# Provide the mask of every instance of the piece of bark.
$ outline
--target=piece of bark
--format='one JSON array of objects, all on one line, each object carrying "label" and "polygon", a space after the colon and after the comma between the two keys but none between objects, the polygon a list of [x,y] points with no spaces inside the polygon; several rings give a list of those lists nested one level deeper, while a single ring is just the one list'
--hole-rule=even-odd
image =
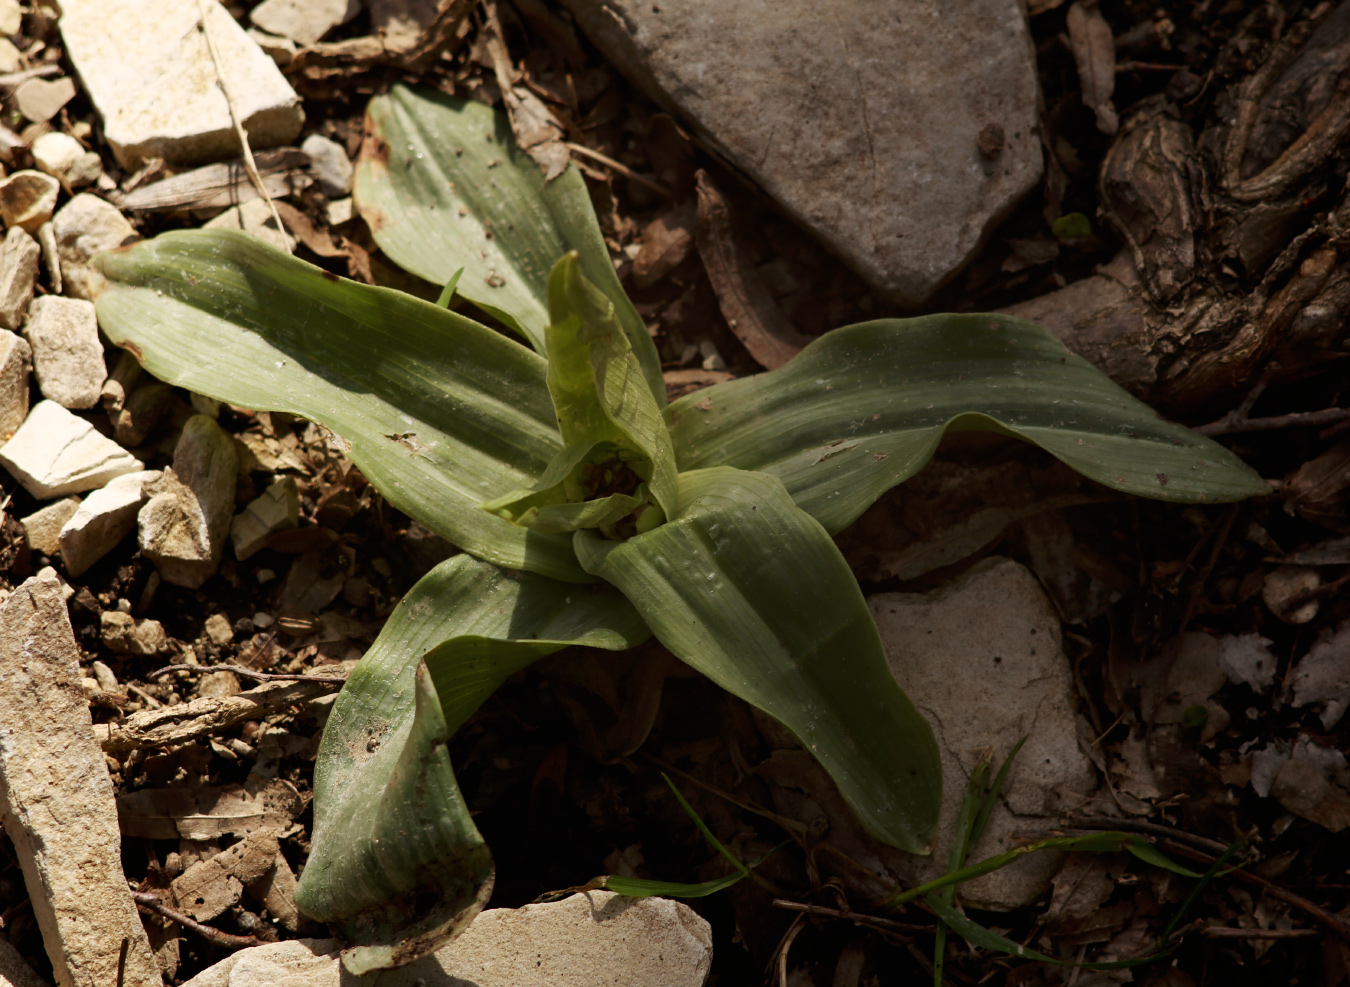
[{"label": "piece of bark", "polygon": [[66,610],[62,583],[52,570],[45,570],[16,588],[0,608],[0,776],[4,829],[18,852],[31,902],[59,987],[146,987],[161,984],[160,973],[121,868],[121,843],[113,791],[104,756],[97,745],[78,666],[80,654]]},{"label": "piece of bark", "polygon": [[[248,176],[241,160],[208,165],[139,187],[127,195],[120,204],[122,210],[177,210],[219,208],[242,204],[258,198],[258,193]],[[289,147],[260,152],[256,155],[258,171],[270,196],[280,198],[302,190],[313,182],[304,169],[309,163],[308,156],[299,148]]]},{"label": "piece of bark", "polygon": [[756,361],[770,371],[790,361],[812,339],[798,332],[779,308],[758,272],[746,259],[736,243],[730,212],[723,197],[705,171],[697,174],[698,210],[697,247],[718,298],[720,308],[730,327]]},{"label": "piece of bark", "polygon": [[1066,16],[1066,24],[1080,80],[1083,103],[1096,114],[1098,130],[1108,135],[1115,135],[1119,126],[1119,120],[1112,101],[1115,78],[1115,46],[1110,26],[1100,12],[1097,0],[1078,0],[1069,9]]}]

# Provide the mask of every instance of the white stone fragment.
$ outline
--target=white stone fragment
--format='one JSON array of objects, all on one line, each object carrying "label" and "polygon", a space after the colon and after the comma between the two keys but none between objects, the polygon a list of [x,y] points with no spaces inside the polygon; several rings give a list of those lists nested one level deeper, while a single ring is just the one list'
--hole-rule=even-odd
[{"label": "white stone fragment", "polygon": [[349,21],[361,11],[361,0],[264,0],[250,12],[250,19],[253,24],[270,34],[288,38],[303,46],[313,45],[333,28]]},{"label": "white stone fragment", "polygon": [[136,527],[137,514],[145,499],[145,486],[161,477],[160,471],[139,471],[115,478],[102,488],[90,494],[64,524],[59,533],[60,547],[66,570],[70,576],[77,577],[105,555]]},{"label": "white stone fragment", "polygon": [[[202,28],[198,0],[63,0],[59,26],[68,54],[104,124],[104,133],[122,167],[130,169],[151,156],[177,163],[213,160],[236,155],[238,144],[226,98]],[[220,3],[208,3],[205,27],[211,32],[236,109],[254,150],[287,143],[298,135],[304,119],[299,99],[276,66]]]},{"label": "white stone fragment", "polygon": [[40,226],[52,218],[60,190],[60,184],[55,178],[37,170],[25,169],[0,178],[0,217],[8,227],[17,226],[34,235]]},{"label": "white stone fragment", "polygon": [[353,199],[349,195],[348,197],[331,201],[326,206],[326,216],[330,226],[337,226],[351,220],[355,214]]},{"label": "white stone fragment", "polygon": [[21,30],[22,24],[22,8],[19,0],[0,0],[0,34],[7,36],[15,34]]},{"label": "white stone fragment", "polygon": [[206,223],[203,228],[210,229],[241,229],[262,239],[278,249],[288,252],[294,252],[296,241],[284,229],[278,230],[271,209],[263,199],[255,199],[237,206],[230,207]]},{"label": "white stone fragment", "polygon": [[185,424],[175,452],[173,465],[157,482],[146,487],[151,496],[138,515],[140,546],[144,555],[152,560],[165,582],[194,589],[215,573],[220,563],[233,514],[235,485],[238,460],[232,439],[209,416],[195,415]]},{"label": "white stone fragment", "polygon": [[9,229],[0,248],[0,327],[9,330],[18,330],[33,298],[38,270],[39,247],[30,235],[22,228],[16,226]]},{"label": "white stone fragment", "polygon": [[707,922],[685,904],[662,898],[628,898],[597,890],[557,902],[483,911],[463,934],[433,954],[404,967],[356,978],[342,971],[338,944],[332,940],[291,940],[242,950],[200,973],[183,987],[329,987],[378,981],[380,987],[522,987],[545,984],[554,987],[699,987],[707,979],[712,957],[711,929]]},{"label": "white stone fragment", "polygon": [[107,375],[93,302],[87,300],[48,295],[33,301],[24,333],[31,347],[34,372],[43,395],[67,408],[86,409],[97,404],[104,381]]},{"label": "white stone fragment", "polygon": [[75,82],[67,76],[55,79],[31,78],[20,84],[14,93],[14,100],[22,116],[34,123],[44,123],[51,120],[76,94]]},{"label": "white stone fragment", "polygon": [[97,153],[87,150],[73,137],[58,130],[39,136],[32,146],[34,160],[40,170],[75,187],[95,182],[102,170],[101,161]]},{"label": "white stone fragment", "polygon": [[6,73],[13,72],[19,69],[22,63],[22,54],[16,46],[7,38],[0,38],[0,72]]},{"label": "white stone fragment", "polygon": [[223,614],[218,613],[210,616],[205,621],[204,628],[209,639],[218,646],[223,646],[232,642],[234,638],[232,626],[227,616]]},{"label": "white stone fragment", "polygon": [[268,537],[275,532],[297,526],[299,513],[299,493],[295,478],[283,477],[273,483],[258,497],[251,502],[232,522],[231,533],[236,559],[243,561],[264,547]]},{"label": "white stone fragment", "polygon": [[[979,564],[959,579],[929,594],[881,593],[868,599],[895,678],[933,726],[942,754],[944,785],[936,846],[930,857],[904,857],[900,877],[908,883],[926,881],[945,872],[952,835],[971,771],[982,749],[993,747],[996,767],[1022,735],[1028,738],[1014,762],[984,836],[971,850],[971,862],[1011,849],[1014,833],[1050,828],[1062,807],[1079,804],[1095,786],[1091,765],[1077,747],[1070,666],[1062,651],[1059,617],[1032,572],[1012,560],[995,558]],[[1036,854],[961,887],[962,901],[973,907],[1003,910],[1024,906],[1044,893],[1059,863],[1055,853]]]},{"label": "white stone fragment", "polygon": [[31,349],[26,340],[12,332],[0,329],[0,444],[9,440],[22,424],[28,413],[29,389],[29,374],[31,367]]},{"label": "white stone fragment", "polygon": [[111,984],[158,985],[162,980],[121,865],[121,838],[113,789],[104,754],[95,739],[78,663],[80,656],[66,609],[63,583],[49,568],[18,587],[0,607],[0,801],[5,835],[14,842],[35,916],[59,984],[69,987],[106,987]]},{"label": "white stone fragment", "polygon": [[53,222],[67,294],[79,298],[90,299],[91,270],[88,261],[97,253],[120,246],[137,238],[135,230],[116,207],[90,193],[82,193],[73,197],[53,218]]},{"label": "white stone fragment", "polygon": [[31,514],[21,519],[24,526],[28,543],[31,549],[45,555],[50,555],[61,549],[59,537],[61,529],[79,508],[81,501],[79,497],[73,495],[48,504]]},{"label": "white stone fragment", "polygon": [[0,448],[0,465],[14,475],[30,494],[44,500],[98,488],[118,476],[142,469],[142,463],[114,442],[98,433],[90,423],[53,401],[45,400],[34,406],[14,436]]},{"label": "white stone fragment", "polygon": [[302,151],[309,156],[311,171],[325,194],[331,198],[338,198],[349,195],[352,189],[354,168],[343,147],[336,142],[319,134],[310,134],[301,145]]}]

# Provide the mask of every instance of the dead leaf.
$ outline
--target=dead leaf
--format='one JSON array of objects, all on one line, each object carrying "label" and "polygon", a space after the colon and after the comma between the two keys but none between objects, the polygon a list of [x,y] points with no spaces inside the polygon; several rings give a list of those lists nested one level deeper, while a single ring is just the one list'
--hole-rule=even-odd
[{"label": "dead leaf", "polygon": [[641,250],[633,261],[632,274],[635,285],[640,288],[647,288],[664,278],[685,259],[694,243],[694,229],[697,218],[696,210],[691,203],[666,212],[643,229]]},{"label": "dead leaf", "polygon": [[1350,826],[1350,794],[1331,782],[1322,768],[1301,758],[1292,758],[1280,766],[1271,789],[1271,795],[1288,811],[1336,833]]},{"label": "dead leaf", "polygon": [[219,787],[145,789],[121,795],[117,800],[118,817],[123,836],[153,839],[181,839],[203,841],[229,836],[242,836],[261,829],[285,830],[304,808],[304,801],[293,784],[283,779],[250,779],[245,784]]},{"label": "dead leaf", "polygon": [[744,256],[736,241],[730,211],[723,197],[705,171],[697,173],[698,204],[697,247],[717,296],[721,310],[729,326],[756,361],[770,371],[791,360],[811,339],[796,330],[778,306],[759,274]]},{"label": "dead leaf", "polygon": [[1350,513],[1346,493],[1350,486],[1350,442],[1342,442],[1302,466],[1287,478],[1283,486],[1286,511],[1336,531],[1350,532]]},{"label": "dead leaf", "polygon": [[712,385],[734,379],[734,374],[722,371],[707,371],[699,369],[664,371],[663,376],[666,387],[668,400],[673,401],[679,397]]},{"label": "dead leaf", "polygon": [[279,851],[276,831],[268,829],[251,833],[242,840],[214,856],[190,865],[171,885],[174,895],[183,911],[202,922],[211,920],[239,901],[246,885],[258,881],[273,870]]},{"label": "dead leaf", "polygon": [[483,36],[517,143],[540,167],[547,182],[563,173],[571,159],[571,153],[563,141],[564,129],[541,99],[527,87],[514,85],[519,76],[511,60],[504,38],[495,0],[486,0],[484,7],[487,17]]},{"label": "dead leaf", "polygon": [[1096,113],[1098,130],[1108,135],[1114,135],[1119,128],[1119,120],[1112,102],[1115,78],[1115,45],[1110,27],[1099,10],[1097,0],[1078,0],[1067,11],[1066,23],[1079,76],[1084,104]]}]

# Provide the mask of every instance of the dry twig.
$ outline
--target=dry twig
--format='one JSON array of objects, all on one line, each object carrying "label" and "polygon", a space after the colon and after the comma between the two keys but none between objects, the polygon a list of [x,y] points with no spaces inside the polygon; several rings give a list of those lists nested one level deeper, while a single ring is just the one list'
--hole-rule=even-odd
[{"label": "dry twig", "polygon": [[262,945],[263,941],[253,936],[243,936],[227,933],[204,924],[165,904],[157,895],[132,889],[131,894],[137,905],[144,910],[156,913],[164,917],[196,932],[209,941],[229,949],[237,950]]}]

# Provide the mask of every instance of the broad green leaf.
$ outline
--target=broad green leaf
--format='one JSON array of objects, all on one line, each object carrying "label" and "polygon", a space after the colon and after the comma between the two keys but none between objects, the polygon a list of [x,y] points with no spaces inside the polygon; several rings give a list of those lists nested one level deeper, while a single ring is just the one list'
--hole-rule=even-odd
[{"label": "broad green leaf", "polygon": [[540,657],[573,643],[616,650],[634,647],[650,634],[632,607],[611,587],[567,585],[530,574],[512,574],[461,554],[434,568],[404,597],[334,703],[315,764],[313,849],[295,896],[298,906],[313,918],[331,923],[350,947],[343,958],[353,972],[401,964],[435,948],[469,922],[491,892],[492,860],[466,810],[446,754],[446,740],[508,676]]},{"label": "broad green leaf", "polygon": [[546,184],[536,163],[517,147],[507,117],[482,104],[433,91],[396,85],[369,103],[366,140],[356,167],[354,194],[356,204],[382,250],[400,266],[429,281],[443,285],[460,266],[466,269],[456,291],[518,332],[542,354],[548,315],[547,279],[554,262],[569,251],[578,251],[583,273],[611,300],[659,406],[665,406],[665,393],[657,353],[641,319],[619,284],[582,177],[574,165]]},{"label": "broad green leaf", "polygon": [[232,404],[259,410],[286,411],[323,424],[351,444],[351,458],[391,503],[465,550],[495,563],[577,582],[588,578],[576,565],[567,537],[528,531],[479,509],[482,502],[533,482],[561,447],[545,382],[544,360],[476,322],[405,294],[339,279],[237,230],[175,232],[97,257],[96,264],[108,281],[96,298],[99,321],[109,340],[133,352],[156,377]]},{"label": "broad green leaf", "polygon": [[[483,510],[496,514],[518,525],[549,533],[570,532],[585,528],[597,528],[609,535],[620,521],[646,503],[644,481],[629,469],[629,462],[638,469],[644,468],[638,453],[616,447],[611,441],[569,445],[558,454],[532,488],[514,491],[480,505]],[[634,494],[616,493],[590,500],[600,487],[613,488],[612,475],[628,469]]]},{"label": "broad green leaf", "polygon": [[1093,480],[1123,492],[1178,502],[1227,502],[1265,493],[1268,488],[1258,475],[1222,446],[1178,425],[1168,423],[1038,326],[1009,316],[944,314],[906,320],[882,320],[833,330],[808,346],[786,366],[769,373],[719,384],[676,401],[666,410],[681,471],[724,465],[770,473],[781,478],[796,502],[833,533],[842,530],[888,489],[911,476],[929,460],[946,430],[981,429],[1012,435],[1034,443]]},{"label": "broad green leaf", "polygon": [[777,477],[726,468],[680,474],[680,511],[666,524],[621,543],[603,541],[591,532],[577,532],[575,543],[582,566],[621,589],[667,648],[713,681],[781,721],[827,769],[869,833],[910,852],[928,853],[936,823],[941,782],[938,750],[928,724],[901,691],[888,669],[878,634],[852,573],[825,529],[793,504]]}]

